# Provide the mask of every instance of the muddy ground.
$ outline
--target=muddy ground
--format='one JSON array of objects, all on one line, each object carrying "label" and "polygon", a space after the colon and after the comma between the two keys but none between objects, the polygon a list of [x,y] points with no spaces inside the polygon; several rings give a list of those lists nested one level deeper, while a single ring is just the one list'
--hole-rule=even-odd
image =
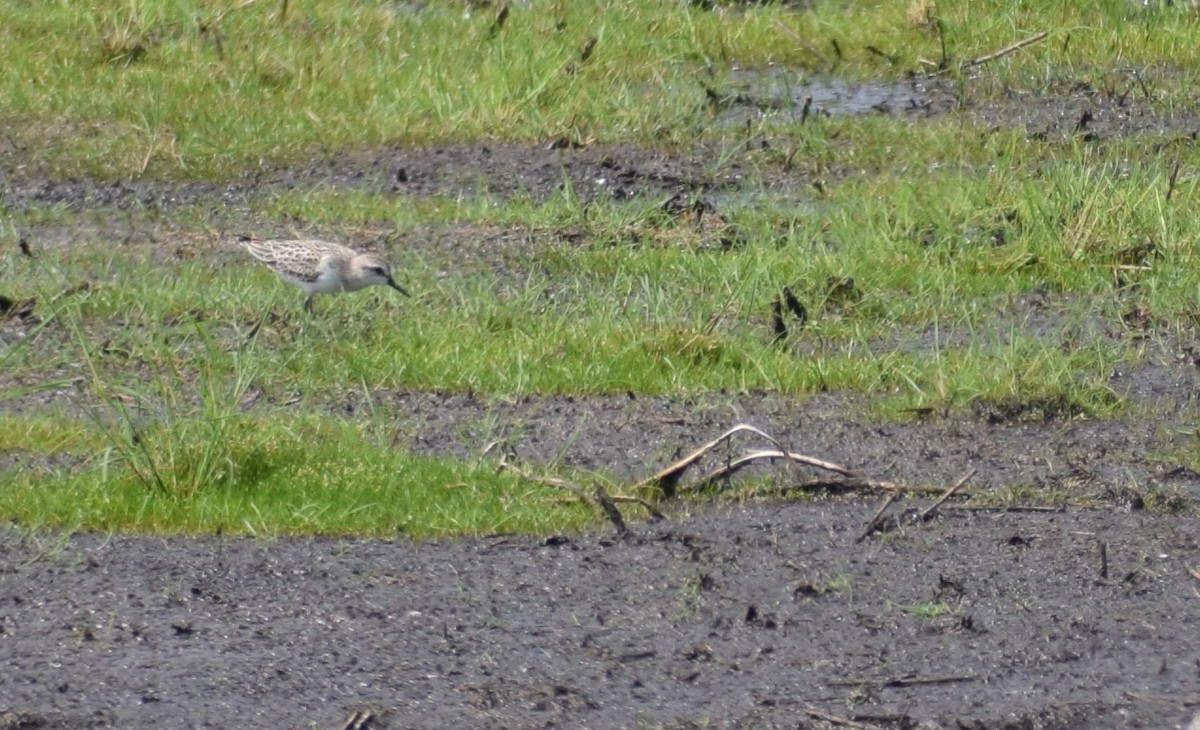
[{"label": "muddy ground", "polygon": [[[381,728],[827,727],[822,713],[882,728],[1172,728],[1200,712],[1200,597],[1188,567],[1200,565],[1200,537],[1193,518],[1110,511],[948,513],[930,524],[854,543],[873,509],[863,504],[779,504],[704,507],[657,524],[639,524],[625,540],[601,533],[539,540],[515,537],[439,542],[65,536],[0,533],[3,576],[0,586],[0,727],[338,727],[356,712]],[[1102,573],[1100,547],[1106,545],[1107,573]]]},{"label": "muddy ground", "polygon": [[[911,423],[874,422],[862,397],[829,392],[803,402],[769,393],[709,394],[692,398],[542,397],[498,402],[463,393],[374,393],[374,407],[395,410],[402,445],[418,453],[474,455],[500,437],[527,463],[554,462],[636,480],[735,423],[752,423],[799,451],[855,466],[870,475],[915,486],[946,486],[974,468],[973,490],[1020,486],[1072,505],[1058,511],[940,509],[934,519],[856,541],[879,501],[877,495],[837,494],[813,501],[673,504],[665,521],[544,539],[509,536],[438,542],[58,535],[12,525],[0,531],[0,729],[108,727],[669,728],[1185,728],[1200,709],[1200,536],[1195,516],[1200,475],[1160,455],[1195,440],[1196,342],[1184,331],[1164,332],[1113,300],[1097,303],[1097,321],[1062,323],[1063,303],[1034,290],[997,314],[1001,325],[1058,338],[1064,332],[1145,341],[1142,361],[1111,373],[1113,390],[1133,405],[1119,421],[1087,420],[1052,403],[982,404],[974,413],[915,415]],[[87,216],[21,232],[34,252],[92,243],[146,249],[165,264],[235,229],[261,234],[306,232],[333,235],[361,244],[389,229],[344,231],[255,219],[246,201],[275,192],[324,186],[370,189],[400,195],[521,195],[544,201],[567,182],[581,199],[690,196],[717,202],[744,188],[811,196],[815,172],[765,153],[787,140],[745,140],[745,155],[714,155],[711,149],[648,152],[631,145],[480,145],[419,150],[387,148],[262,169],[221,184],[61,179],[48,175],[29,150],[0,144],[4,208],[56,205]],[[952,89],[918,84],[864,88],[823,87],[809,113],[963,114],[986,125],[1021,125],[1029,134],[1095,144],[1145,133],[1166,144],[1189,144],[1200,127],[1196,114],[1158,115],[1132,77],[1067,87],[1044,95],[1005,94],[959,109]],[[405,233],[403,245],[439,267],[479,267],[520,280],[532,245],[572,245],[579,233],[446,227]],[[751,116],[804,106],[772,95],[770,84],[742,80],[718,100],[714,114],[734,125]],[[68,401],[72,395],[40,392],[0,404],[0,415]],[[209,232],[181,236],[170,216],[185,209],[204,218]],[[904,346],[931,347],[930,332],[896,333]],[[775,466],[777,482],[786,485],[814,475]],[[327,406],[350,414],[365,404],[349,396]],[[823,185],[855,172],[824,168]],[[9,318],[0,336],[19,337],[20,322]]]}]

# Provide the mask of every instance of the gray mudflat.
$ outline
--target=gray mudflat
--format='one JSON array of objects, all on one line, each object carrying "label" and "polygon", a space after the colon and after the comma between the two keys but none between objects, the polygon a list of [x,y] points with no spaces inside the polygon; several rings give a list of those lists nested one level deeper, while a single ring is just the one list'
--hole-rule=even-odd
[{"label": "gray mudflat", "polygon": [[[357,711],[377,728],[825,727],[819,712],[880,727],[1023,728],[1165,728],[1185,726],[1200,701],[1200,600],[1189,567],[1200,566],[1200,533],[1193,518],[1096,511],[1053,513],[946,513],[940,520],[854,543],[872,509],[861,505],[775,503],[705,508],[664,522],[638,525],[627,540],[602,533],[543,539],[502,537],[445,542],[65,536],[0,531],[0,728],[151,727],[339,727]],[[1101,576],[1100,545],[1106,545],[1108,574]]]}]

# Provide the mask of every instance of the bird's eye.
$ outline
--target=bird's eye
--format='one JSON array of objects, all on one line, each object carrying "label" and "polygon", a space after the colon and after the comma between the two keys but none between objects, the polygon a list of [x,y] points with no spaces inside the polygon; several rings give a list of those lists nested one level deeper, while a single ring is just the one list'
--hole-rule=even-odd
[{"label": "bird's eye", "polygon": [[382,276],[387,274],[385,270],[382,266],[377,266],[373,267],[373,271],[378,274]]}]

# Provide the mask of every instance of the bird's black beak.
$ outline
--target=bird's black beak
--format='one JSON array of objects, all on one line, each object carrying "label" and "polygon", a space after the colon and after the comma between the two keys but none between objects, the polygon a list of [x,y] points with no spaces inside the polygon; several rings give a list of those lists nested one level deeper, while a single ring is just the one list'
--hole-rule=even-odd
[{"label": "bird's black beak", "polygon": [[408,292],[400,286],[389,276],[387,283],[390,287],[398,291],[405,296],[408,297],[410,296]]}]

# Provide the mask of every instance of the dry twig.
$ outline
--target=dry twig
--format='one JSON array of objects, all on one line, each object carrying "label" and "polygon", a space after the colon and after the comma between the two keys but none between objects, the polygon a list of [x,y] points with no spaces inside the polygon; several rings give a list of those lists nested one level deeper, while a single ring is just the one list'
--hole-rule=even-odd
[{"label": "dry twig", "polygon": [[619,510],[611,498],[601,485],[597,484],[594,489],[594,496],[595,502],[599,504],[604,514],[615,526],[619,535],[624,536],[628,534],[629,530]]},{"label": "dry twig", "polygon": [[828,58],[809,42],[793,30],[780,21],[775,19],[774,25],[780,30],[791,38],[807,51],[813,55],[824,65],[830,65]]},{"label": "dry twig", "polygon": [[632,495],[609,495],[609,498],[615,503],[631,503],[639,505],[647,511],[654,520],[663,520],[667,519],[665,514],[650,502],[640,497]]},{"label": "dry twig", "polygon": [[548,477],[531,475],[508,461],[507,456],[502,456],[499,467],[503,469],[509,469],[522,478],[543,485],[569,492],[601,514],[608,518],[621,536],[629,534],[629,529],[616,505],[618,503],[634,503],[643,507],[654,519],[666,519],[663,513],[646,500],[636,496],[616,495],[609,495],[602,485],[596,484],[591,494],[581,486],[567,480],[555,477]]},{"label": "dry twig", "polygon": [[1180,169],[1180,164],[1178,160],[1176,160],[1168,180],[1167,190],[1165,196],[1165,201],[1169,202],[1175,189]]},{"label": "dry twig", "polygon": [[[1044,39],[1050,34],[1046,31],[1042,31],[991,53],[970,60],[962,64],[960,68],[965,69],[981,65],[1010,54]],[[936,70],[929,75],[933,76],[940,75],[948,72],[952,69],[949,67]]]},{"label": "dry twig", "polygon": [[978,677],[967,675],[952,675],[937,677],[917,677],[851,678],[843,680],[833,680],[825,683],[831,686],[849,686],[853,687],[866,686],[891,687],[902,687],[926,685],[936,685],[977,681]]},{"label": "dry twig", "polygon": [[832,724],[847,727],[853,728],[857,730],[883,730],[880,726],[864,723],[847,718],[826,713],[810,706],[805,709],[806,714],[817,719],[823,720]]},{"label": "dry twig", "polygon": [[355,710],[346,720],[341,726],[339,730],[369,730],[375,726],[376,715],[370,710]]},{"label": "dry twig", "polygon": [[[976,469],[972,469],[941,495],[939,499],[918,514],[913,521],[918,522],[927,522],[933,515],[948,499],[959,491],[976,473]],[[883,523],[883,515],[890,506],[901,497],[901,490],[897,489],[880,507],[854,542],[860,542],[872,534],[882,529]]]},{"label": "dry twig", "polygon": [[655,486],[661,488],[666,496],[670,497],[675,495],[675,488],[684,471],[698,461],[704,456],[736,434],[742,432],[749,432],[757,434],[778,447],[778,442],[773,438],[755,427],[744,424],[739,424],[703,446],[653,475],[636,486]]},{"label": "dry twig", "polygon": [[927,521],[932,517],[934,512],[952,496],[972,478],[977,470],[973,468],[967,473],[960,480],[951,487],[934,503],[920,513],[919,518],[922,521]]},{"label": "dry twig", "polygon": [[761,460],[785,459],[790,462],[813,467],[832,472],[857,481],[869,489],[895,491],[898,487],[891,482],[874,480],[844,466],[796,453],[783,450],[760,450],[743,456],[728,463],[701,477],[695,482],[689,485],[689,489],[701,488],[728,477],[752,463]]},{"label": "dry twig", "polygon": [[1024,505],[999,506],[983,505],[948,505],[944,508],[957,510],[986,512],[990,511],[1003,512],[1065,512],[1065,506],[1046,506]]},{"label": "dry twig", "polygon": [[[754,451],[737,458],[730,458],[722,465],[688,485],[687,489],[695,489],[729,477],[754,461],[780,459],[834,473],[848,480],[838,485],[893,493],[890,503],[903,491],[900,486],[892,482],[872,479],[855,470],[838,464],[784,449],[776,439],[759,429],[747,424],[739,424],[648,478],[634,485],[633,489],[656,487],[667,497],[675,496],[679,481],[686,470],[738,433],[753,433],[769,442],[777,448]],[[664,515],[650,502],[638,496],[610,495],[600,483],[590,490],[564,479],[531,475],[511,462],[509,452],[501,454],[499,468],[512,470],[523,478],[540,484],[569,492],[598,512],[604,514],[622,535],[628,534],[628,528],[616,504],[632,502],[641,505],[654,519],[665,519]],[[942,502],[965,483],[965,478],[943,497]],[[497,444],[490,444],[484,453],[491,451]]]},{"label": "dry twig", "polygon": [[879,529],[882,517],[886,510],[903,495],[903,490],[896,490],[889,495],[864,528],[863,532],[856,538],[855,543],[860,542]]},{"label": "dry twig", "polygon": [[226,15],[234,11],[240,10],[256,2],[258,0],[244,0],[236,6],[218,12],[211,20],[199,22],[199,31],[204,32],[214,30],[218,27]]},{"label": "dry twig", "polygon": [[886,491],[897,491],[900,487],[892,482],[872,479],[855,470],[842,465],[787,450],[775,438],[752,426],[740,423],[703,446],[639,483],[636,487],[657,486],[667,498],[677,494],[679,481],[686,470],[712,451],[739,433],[750,432],[765,439],[777,448],[754,451],[737,458],[727,460],[725,464],[700,477],[688,485],[687,489],[696,489],[729,477],[756,461],[781,459],[797,464],[832,472],[858,483],[859,488]]}]

